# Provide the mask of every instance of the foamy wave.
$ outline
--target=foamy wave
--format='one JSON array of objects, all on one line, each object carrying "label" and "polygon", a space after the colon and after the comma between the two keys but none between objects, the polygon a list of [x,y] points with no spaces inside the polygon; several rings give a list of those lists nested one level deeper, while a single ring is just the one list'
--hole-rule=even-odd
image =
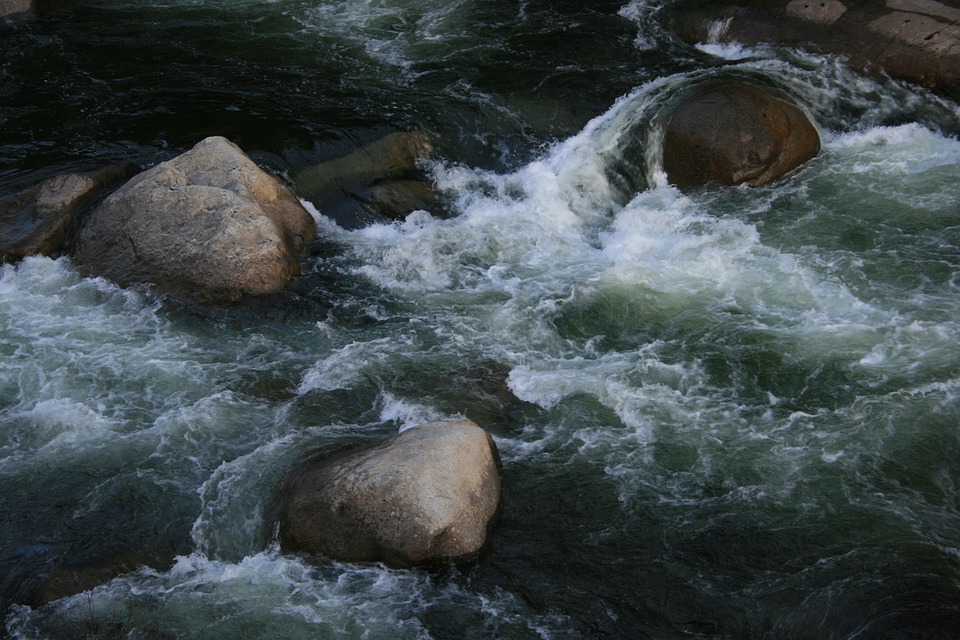
[{"label": "foamy wave", "polygon": [[845,168],[859,174],[870,172],[910,175],[923,173],[935,168],[960,164],[960,141],[944,136],[916,123],[889,127],[875,127],[867,130],[839,135],[827,145],[827,151],[845,159],[853,160],[852,164],[847,163]]},{"label": "foamy wave", "polygon": [[[7,630],[16,638],[27,638],[73,628],[108,630],[121,621],[130,633],[146,633],[161,628],[165,634],[198,636],[215,630],[217,636],[248,637],[253,633],[304,640],[321,636],[379,637],[423,639],[432,637],[429,611],[438,601],[483,612],[475,631],[487,637],[502,637],[536,630],[541,638],[577,638],[564,616],[531,613],[521,599],[503,590],[475,593],[459,588],[456,583],[434,580],[429,573],[335,563],[321,567],[309,565],[296,558],[283,556],[274,549],[232,562],[212,561],[198,554],[179,557],[167,573],[144,569],[117,579],[90,592],[59,601],[45,608],[42,616],[25,606],[15,607],[7,620]],[[191,611],[187,619],[177,613],[184,609]]]}]

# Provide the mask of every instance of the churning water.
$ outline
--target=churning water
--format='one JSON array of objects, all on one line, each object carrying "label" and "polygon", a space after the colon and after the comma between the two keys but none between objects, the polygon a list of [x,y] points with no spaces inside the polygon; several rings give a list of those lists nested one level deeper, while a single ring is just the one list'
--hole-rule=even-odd
[{"label": "churning water", "polygon": [[[862,76],[837,60],[780,49],[683,45],[661,27],[659,3],[450,0],[174,0],[143,2],[109,0],[4,33],[0,42],[0,186],[8,192],[57,173],[129,158],[148,165],[186,150],[205,135],[226,135],[272,171],[286,176],[396,130],[427,129],[440,141],[429,172],[453,216],[416,212],[401,222],[348,230],[316,212],[320,236],[291,292],[258,304],[203,310],[81,276],[69,259],[32,258],[0,269],[0,568],[6,634],[15,638],[112,637],[151,638],[947,638],[960,636],[960,115],[956,106],[892,81]],[[469,565],[429,571],[334,563],[317,566],[280,553],[275,542],[277,492],[289,470],[321,448],[385,436],[424,421],[463,416],[491,431],[503,455],[504,511],[486,554]],[[659,124],[680,88],[724,74],[757,77],[793,95],[816,120],[825,148],[814,161],[770,187],[683,194],[666,184],[658,168]],[[42,605],[36,595],[60,573],[75,566],[106,567],[101,586]]]}]

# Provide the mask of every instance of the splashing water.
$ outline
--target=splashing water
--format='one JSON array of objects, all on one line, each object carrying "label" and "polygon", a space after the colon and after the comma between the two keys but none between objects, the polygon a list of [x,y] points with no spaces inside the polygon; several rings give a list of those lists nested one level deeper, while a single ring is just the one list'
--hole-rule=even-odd
[{"label": "splashing water", "polygon": [[[958,548],[960,241],[960,145],[955,107],[889,80],[863,77],[836,60],[771,47],[737,51],[680,45],[657,21],[663,2],[587,7],[575,3],[381,2],[111,2],[17,32],[2,47],[37,53],[70,70],[61,84],[38,83],[28,101],[12,102],[38,74],[21,55],[4,65],[7,129],[0,151],[22,173],[55,157],[77,164],[131,154],[145,163],[208,132],[230,135],[267,167],[288,173],[388,130],[428,127],[443,139],[428,172],[455,215],[443,219],[421,210],[396,223],[346,231],[318,213],[320,238],[298,286],[273,310],[198,310],[81,275],[69,259],[32,258],[0,270],[0,550],[7,635],[18,638],[108,636],[165,638],[300,637],[435,638],[770,637],[951,637],[958,628]],[[286,474],[318,450],[387,436],[421,422],[454,417],[473,418],[492,433],[503,456],[503,515],[486,554],[470,565],[427,571],[304,560],[276,548],[277,506]],[[795,97],[817,123],[824,145],[818,158],[769,187],[683,193],[668,185],[659,163],[663,119],[682,91],[720,75],[758,77]],[[65,569],[108,566],[120,556],[138,561],[84,591],[42,603],[49,580]],[[139,41],[123,44],[118,21],[138,18],[156,26]],[[39,145],[35,131],[81,152]]]}]

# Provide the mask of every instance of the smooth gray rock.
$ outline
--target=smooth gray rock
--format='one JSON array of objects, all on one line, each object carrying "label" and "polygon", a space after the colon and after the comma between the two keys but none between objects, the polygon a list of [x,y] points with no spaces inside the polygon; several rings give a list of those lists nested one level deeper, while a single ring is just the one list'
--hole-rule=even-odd
[{"label": "smooth gray rock", "polygon": [[484,547],[498,511],[500,498],[499,457],[491,436],[474,423],[466,420],[428,423],[406,431],[371,448],[316,462],[293,481],[280,526],[280,540],[283,551],[307,553],[350,562],[379,561],[402,567],[462,561],[475,557]]},{"label": "smooth gray rock", "polygon": [[195,302],[233,301],[247,294],[260,294],[278,291],[301,271],[299,253],[315,236],[315,222],[289,188],[257,167],[238,147],[220,136],[202,140],[191,150],[133,178],[95,209],[84,223],[76,243],[75,256],[82,268],[93,275],[103,276],[123,286],[148,283],[160,292]]}]

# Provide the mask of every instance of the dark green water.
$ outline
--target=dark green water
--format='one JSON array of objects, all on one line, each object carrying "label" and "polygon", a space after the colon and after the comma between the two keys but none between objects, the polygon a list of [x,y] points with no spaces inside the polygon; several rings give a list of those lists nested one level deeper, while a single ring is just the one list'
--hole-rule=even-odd
[{"label": "dark green water", "polygon": [[[303,277],[279,300],[237,308],[197,309],[81,276],[68,259],[34,258],[0,270],[0,595],[7,635],[18,638],[960,638],[960,117],[957,107],[893,82],[863,76],[832,59],[773,49],[695,48],[681,43],[661,27],[657,3],[369,0],[365,2],[172,0],[81,4],[75,11],[0,33],[0,194],[55,174],[130,159],[146,166],[180,153],[207,135],[227,135],[263,166],[285,177],[395,131],[427,129],[437,135],[437,160],[428,171],[455,215],[443,220],[420,211],[397,224],[347,230],[324,217]],[[424,421],[463,415],[493,433],[505,462],[503,516],[486,553],[472,565],[427,571],[332,563],[317,567],[279,553],[275,544],[275,493],[288,470],[320,448],[388,435]],[[817,159],[772,187],[684,195],[663,184],[656,171],[656,122],[673,95],[690,83],[721,74],[758,76],[795,95],[818,123],[825,148]],[[89,591],[39,606],[35,597],[47,579],[74,565],[118,566],[119,560],[149,563]]]}]

